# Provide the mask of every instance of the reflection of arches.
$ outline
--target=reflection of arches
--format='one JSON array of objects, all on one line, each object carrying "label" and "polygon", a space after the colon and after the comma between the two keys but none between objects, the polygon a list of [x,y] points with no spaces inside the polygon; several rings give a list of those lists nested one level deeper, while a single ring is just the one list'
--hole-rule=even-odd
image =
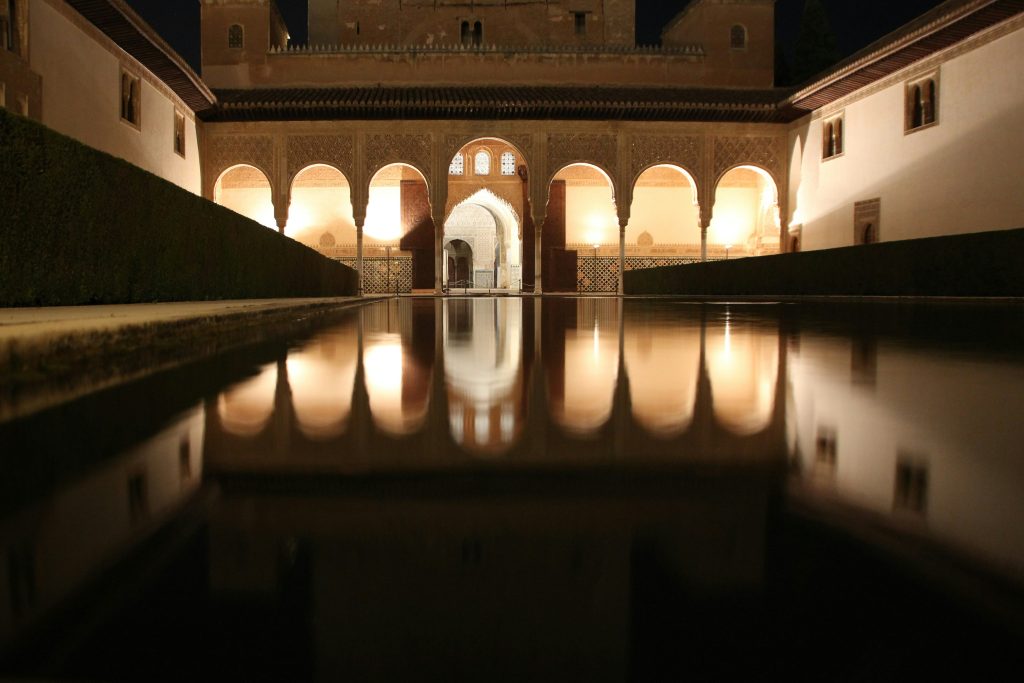
[{"label": "reflection of arches", "polygon": [[769,425],[773,414],[778,376],[779,339],[777,331],[735,326],[727,317],[724,325],[708,325],[706,336],[706,358],[713,399],[715,417],[724,427],[737,434],[746,435],[760,431]]},{"label": "reflection of arches", "polygon": [[351,199],[351,189],[345,174],[333,165],[317,163],[305,167],[294,175],[290,184],[290,198],[288,220],[288,232],[297,240],[307,244],[328,247],[338,243],[353,244],[356,238]]},{"label": "reflection of arches", "polygon": [[635,420],[651,433],[663,437],[675,436],[686,430],[693,418],[700,363],[700,328],[680,325],[654,325],[639,320],[637,324],[626,324],[624,358],[628,376],[632,409]]},{"label": "reflection of arches", "polygon": [[267,174],[255,166],[247,164],[238,164],[223,171],[217,179],[214,186],[214,202],[251,219],[269,228],[276,228],[277,224],[274,211],[271,186]]},{"label": "reflection of arches", "polygon": [[700,241],[700,210],[698,199],[697,185],[691,173],[681,166],[670,164],[653,164],[644,169],[634,179],[629,223],[626,232],[626,242],[640,245],[640,234],[645,232],[651,235],[651,244],[694,244]]},{"label": "reflection of arches", "polygon": [[466,241],[459,239],[454,239],[445,244],[444,249],[446,260],[445,264],[446,280],[449,287],[473,287],[473,253],[472,248]]},{"label": "reflection of arches", "polygon": [[428,388],[412,384],[422,380],[421,373],[414,367],[415,361],[404,352],[401,335],[394,333],[378,333],[367,336],[363,357],[367,395],[374,424],[384,432],[395,435],[414,433],[425,421],[428,405]]},{"label": "reflection of arches", "polygon": [[708,240],[723,249],[727,247],[739,251],[741,255],[757,255],[777,252],[779,248],[780,226],[778,185],[769,171],[753,165],[739,165],[729,169],[720,176],[715,188],[712,218],[708,233]]},{"label": "reflection of arches", "polygon": [[618,303],[611,299],[589,299],[577,301],[575,325],[565,330],[555,330],[554,334],[564,334],[564,353],[562,367],[556,362],[547,366],[551,412],[556,422],[566,430],[581,435],[593,435],[611,418],[619,365]]},{"label": "reflection of arches", "polygon": [[235,385],[222,392],[218,398],[217,412],[224,430],[229,433],[240,436],[251,437],[260,433],[266,426],[273,412],[277,379],[277,364],[268,364],[262,368],[258,375]]},{"label": "reflection of arches", "polygon": [[300,431],[311,439],[330,439],[343,433],[350,412],[357,364],[358,348],[353,327],[336,332],[330,332],[318,335],[312,345],[290,353],[287,360],[288,377],[297,424]]}]

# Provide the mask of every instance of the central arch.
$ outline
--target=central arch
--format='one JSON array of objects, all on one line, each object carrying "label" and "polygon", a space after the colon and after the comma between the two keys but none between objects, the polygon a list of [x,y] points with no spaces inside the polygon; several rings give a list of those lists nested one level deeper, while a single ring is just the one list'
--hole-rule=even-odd
[{"label": "central arch", "polygon": [[[446,253],[441,264],[447,269],[449,250],[447,246],[453,239],[460,239],[472,245],[475,271],[471,277],[476,287],[521,291],[525,282],[532,288],[533,262],[524,262],[523,253],[532,253],[533,228],[530,213],[526,157],[520,149],[506,140],[495,137],[479,137],[463,144],[450,160],[447,179],[448,187],[442,246]],[[451,278],[445,275],[444,279],[447,283]]]}]

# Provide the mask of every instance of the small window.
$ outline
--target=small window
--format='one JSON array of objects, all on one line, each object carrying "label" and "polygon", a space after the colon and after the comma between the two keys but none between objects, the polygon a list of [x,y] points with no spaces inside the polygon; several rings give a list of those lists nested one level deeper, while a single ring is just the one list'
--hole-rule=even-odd
[{"label": "small window", "polygon": [[506,151],[501,156],[501,175],[506,176],[513,176],[516,172],[516,162],[514,153]]},{"label": "small window", "polygon": [[460,42],[464,45],[470,44],[472,38],[470,30],[470,23],[467,21],[462,21],[460,31]]},{"label": "small window", "polygon": [[582,36],[586,35],[586,12],[573,12],[575,33],[578,36]]},{"label": "small window", "polygon": [[122,70],[121,74],[120,105],[120,115],[122,120],[133,125],[137,128],[140,128],[141,108],[141,79],[130,74]]},{"label": "small window", "polygon": [[17,9],[16,0],[2,0],[3,4],[0,4],[0,47],[19,54],[19,41],[17,33]]},{"label": "small window", "polygon": [[747,46],[747,31],[745,27],[741,25],[733,25],[730,32],[730,45],[732,49],[745,49]]},{"label": "small window", "polygon": [[228,30],[228,47],[232,49],[242,49],[244,46],[244,30],[242,26],[238,24],[232,24]]},{"label": "small window", "polygon": [[186,138],[185,117],[183,113],[175,111],[174,116],[174,151],[180,156],[185,157],[186,151]]},{"label": "small window", "polygon": [[460,176],[464,175],[465,159],[462,153],[458,153],[453,158],[450,164],[449,171],[449,175],[456,176]]},{"label": "small window", "polygon": [[490,174],[491,159],[490,155],[487,151],[481,150],[476,153],[474,159],[474,174],[480,176],[485,176]]},{"label": "small window", "polygon": [[906,87],[905,95],[906,99],[905,107],[906,111],[905,131],[909,132],[936,124],[938,116],[938,74],[934,73],[925,78],[909,83]]},{"label": "small window", "polygon": [[482,24],[479,20],[474,23],[473,34],[473,43],[475,46],[479,46],[483,44],[482,37]]},{"label": "small window", "polygon": [[827,159],[842,155],[844,151],[844,120],[842,115],[827,119],[823,122],[822,141],[822,158]]}]

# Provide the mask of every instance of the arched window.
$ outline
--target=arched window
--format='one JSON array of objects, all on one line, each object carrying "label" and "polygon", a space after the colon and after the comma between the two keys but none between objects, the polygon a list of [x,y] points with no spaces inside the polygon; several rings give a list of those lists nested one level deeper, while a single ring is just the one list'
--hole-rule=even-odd
[{"label": "arched window", "polygon": [[15,1],[13,0],[6,0],[3,5],[0,5],[0,47],[14,52],[18,52],[18,41],[16,33],[16,23],[17,19]]},{"label": "arched window", "polygon": [[827,123],[824,130],[823,140],[824,146],[823,155],[826,159],[835,155],[835,143],[834,128],[832,123]]},{"label": "arched window", "polygon": [[924,106],[922,90],[918,84],[913,87],[912,102],[911,128],[916,128],[923,125],[924,117]]},{"label": "arched window", "polygon": [[511,176],[516,174],[516,162],[514,153],[507,151],[501,155],[501,175],[506,176]]},{"label": "arched window", "polygon": [[244,31],[242,26],[238,24],[232,24],[228,30],[228,47],[234,49],[240,49],[244,47]]},{"label": "arched window", "polygon": [[449,171],[449,175],[456,176],[460,176],[464,175],[465,158],[462,153],[458,153],[453,158],[450,164]]},{"label": "arched window", "polygon": [[141,80],[127,72],[122,72],[121,76],[120,109],[121,119],[138,127],[140,125],[141,111]]},{"label": "arched window", "polygon": [[480,150],[475,154],[474,161],[474,174],[482,176],[490,174],[491,158],[489,153],[484,150]]},{"label": "arched window", "polygon": [[470,25],[468,21],[461,22],[460,38],[460,42],[465,45],[471,43]]},{"label": "arched window", "polygon": [[835,120],[833,133],[834,139],[834,147],[836,155],[842,154],[844,149],[843,132],[844,125],[842,118]]},{"label": "arched window", "polygon": [[737,24],[732,26],[730,33],[730,46],[734,49],[743,49],[747,47],[747,31],[745,27]]},{"label": "arched window", "polygon": [[926,82],[925,93],[925,99],[923,107],[923,124],[925,125],[935,122],[936,85],[934,80],[930,79]]},{"label": "arched window", "polygon": [[473,44],[477,46],[482,45],[482,24],[480,21],[476,21],[474,25],[473,34]]}]

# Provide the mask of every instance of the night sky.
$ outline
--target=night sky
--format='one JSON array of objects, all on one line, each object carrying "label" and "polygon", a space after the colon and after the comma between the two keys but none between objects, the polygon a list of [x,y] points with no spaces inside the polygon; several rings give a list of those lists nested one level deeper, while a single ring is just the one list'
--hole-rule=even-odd
[{"label": "night sky", "polygon": [[[940,0],[821,0],[828,13],[842,56],[849,55],[936,5],[941,4]],[[199,71],[199,0],[126,0],[129,4]],[[689,0],[637,0],[637,41],[641,44],[656,43],[662,28]],[[777,0],[776,7],[777,36],[784,46],[792,47],[796,37],[804,0]],[[307,0],[277,0],[294,42],[303,43],[306,37],[306,14]]]}]

